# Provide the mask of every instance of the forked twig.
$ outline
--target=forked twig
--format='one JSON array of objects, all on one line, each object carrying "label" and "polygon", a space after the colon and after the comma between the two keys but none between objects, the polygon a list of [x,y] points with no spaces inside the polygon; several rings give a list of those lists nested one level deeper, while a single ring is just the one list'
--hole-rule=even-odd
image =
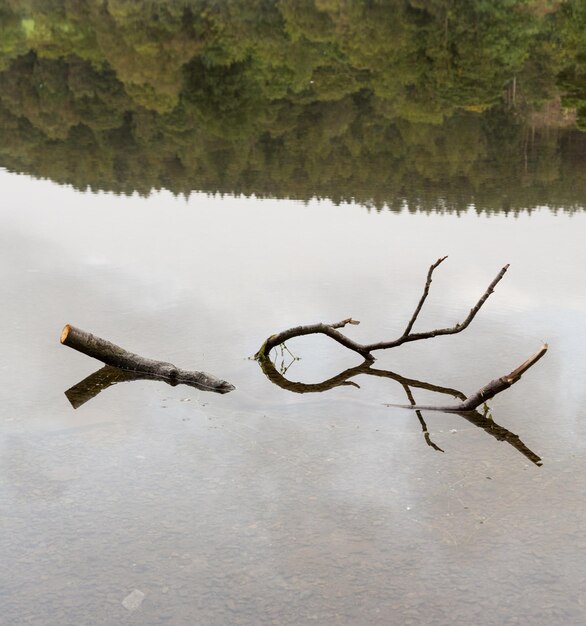
[{"label": "forked twig", "polygon": [[325,334],[347,348],[359,354],[368,360],[373,360],[372,351],[397,347],[408,342],[422,340],[442,335],[455,334],[461,332],[467,328],[506,272],[509,266],[508,264],[503,267],[488,287],[464,320],[451,327],[442,328],[424,332],[413,333],[412,329],[429,293],[433,271],[448,257],[441,257],[429,268],[423,293],[415,310],[403,334],[394,340],[365,344],[361,344],[349,338],[338,330],[349,324],[356,325],[360,322],[350,318],[331,324],[320,323],[316,324],[297,326],[270,336],[261,347],[254,357],[260,360],[265,359],[273,348],[292,338],[312,334]]}]

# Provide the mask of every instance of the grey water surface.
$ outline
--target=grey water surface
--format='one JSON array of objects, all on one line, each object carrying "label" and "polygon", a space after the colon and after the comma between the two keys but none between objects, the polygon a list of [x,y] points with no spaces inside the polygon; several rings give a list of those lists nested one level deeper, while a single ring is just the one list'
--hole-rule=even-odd
[{"label": "grey water surface", "polygon": [[[556,214],[545,208],[513,217],[504,215],[369,212],[363,206],[193,194],[187,199],[159,191],[148,198],[76,191],[50,182],[2,172],[0,215],[1,336],[0,487],[0,622],[5,625],[162,624],[411,624],[540,625],[584,623],[586,576],[586,414],[586,349],[585,213]],[[505,262],[512,266],[469,328],[463,334],[418,342],[377,354],[376,368],[469,393],[520,364],[546,341],[551,350],[519,383],[490,402],[492,417],[542,460],[539,467],[517,449],[456,415],[423,411],[430,438],[443,452],[428,446],[415,412],[386,405],[408,403],[403,386],[387,378],[363,375],[324,393],[293,393],[270,383],[252,357],[269,334],[303,323],[334,322],[351,316],[362,323],[344,330],[357,341],[392,339],[403,331],[420,297],[429,265],[446,253],[450,257],[435,273],[431,293],[416,329],[449,326],[463,319]],[[100,367],[98,362],[59,344],[60,330],[69,322],[143,355],[210,372],[233,383],[237,390],[223,396],[152,380],[115,384],[74,410],[64,392]],[[324,337],[315,336],[289,341],[288,352],[272,354],[289,380],[317,383],[359,363],[361,358]],[[412,387],[416,402],[444,404],[447,397]]]}]

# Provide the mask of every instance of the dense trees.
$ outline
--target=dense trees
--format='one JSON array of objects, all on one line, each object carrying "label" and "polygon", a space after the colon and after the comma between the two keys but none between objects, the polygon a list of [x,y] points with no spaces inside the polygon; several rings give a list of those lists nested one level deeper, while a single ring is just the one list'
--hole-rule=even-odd
[{"label": "dense trees", "polygon": [[570,206],[582,202],[586,185],[580,178],[585,138],[561,114],[539,115],[541,105],[561,96],[564,106],[577,108],[578,126],[586,125],[586,10],[580,0],[396,0],[361,2],[342,0],[185,0],[181,1],[127,0],[0,0],[0,165],[84,187],[105,188],[121,192],[166,187],[176,192],[200,190],[300,197],[327,196],[337,200],[353,198],[374,206],[432,208],[440,196],[447,208],[462,208],[472,203],[480,209],[532,207],[545,195],[552,206]]}]

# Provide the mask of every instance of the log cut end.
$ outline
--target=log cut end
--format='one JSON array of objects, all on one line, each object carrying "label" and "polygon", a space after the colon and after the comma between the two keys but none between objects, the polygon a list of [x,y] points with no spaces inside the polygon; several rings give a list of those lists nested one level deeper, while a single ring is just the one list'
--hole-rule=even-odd
[{"label": "log cut end", "polygon": [[64,344],[70,331],[71,327],[68,323],[63,329],[61,334],[60,341],[61,344]]}]

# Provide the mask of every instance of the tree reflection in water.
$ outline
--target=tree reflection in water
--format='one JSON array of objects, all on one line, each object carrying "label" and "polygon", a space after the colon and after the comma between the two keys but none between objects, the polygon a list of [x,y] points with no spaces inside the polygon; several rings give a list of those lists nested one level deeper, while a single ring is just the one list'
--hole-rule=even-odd
[{"label": "tree reflection in water", "polygon": [[540,0],[513,0],[491,3],[480,0],[392,1],[388,3],[237,0],[221,3],[206,0],[108,3],[33,0],[23,3],[1,0],[2,38],[0,49],[0,166],[76,186],[131,194],[166,188],[177,194],[197,191],[306,199],[329,197],[335,202],[356,201],[369,207],[419,211],[520,211],[541,205],[545,197],[550,208],[581,208],[586,192],[586,138],[578,129],[586,127],[586,4],[581,0],[547,3]]}]

